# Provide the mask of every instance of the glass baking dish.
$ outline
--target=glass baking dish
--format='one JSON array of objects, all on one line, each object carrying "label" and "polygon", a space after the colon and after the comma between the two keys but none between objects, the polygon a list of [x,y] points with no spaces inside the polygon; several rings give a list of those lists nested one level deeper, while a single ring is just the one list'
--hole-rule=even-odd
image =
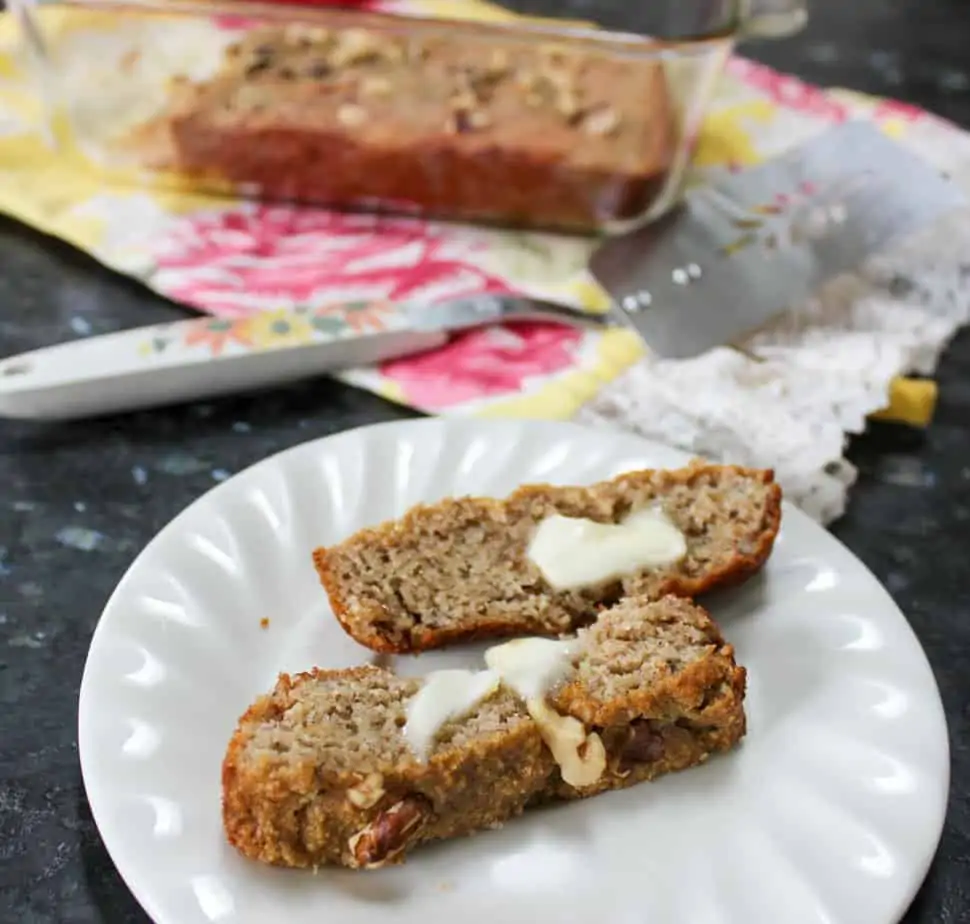
[{"label": "glass baking dish", "polygon": [[573,24],[517,19],[487,22],[427,15],[435,0],[376,9],[307,2],[242,3],[231,0],[66,0],[37,4],[13,0],[28,55],[49,105],[51,138],[114,180],[274,200],[293,200],[339,209],[395,212],[446,219],[587,233],[621,231],[663,214],[678,197],[698,127],[719,72],[739,37],[755,29],[797,26],[804,5],[796,0],[764,0],[756,11],[749,0],[674,0],[644,4],[651,12],[636,35]]}]

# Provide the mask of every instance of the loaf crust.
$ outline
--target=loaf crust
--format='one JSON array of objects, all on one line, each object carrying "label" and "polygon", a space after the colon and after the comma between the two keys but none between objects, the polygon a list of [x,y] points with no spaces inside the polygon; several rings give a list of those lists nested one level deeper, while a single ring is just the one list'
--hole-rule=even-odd
[{"label": "loaf crust", "polygon": [[627,600],[607,612],[584,635],[572,678],[548,698],[553,709],[582,720],[587,733],[598,733],[606,750],[606,768],[598,781],[581,789],[568,785],[523,704],[504,687],[469,716],[444,726],[426,764],[413,758],[401,733],[407,700],[422,682],[370,666],[281,676],[274,690],[254,703],[242,717],[228,747],[222,773],[224,827],[229,842],[249,858],[276,865],[305,868],[333,864],[366,869],[403,861],[411,849],[426,841],[457,837],[498,825],[538,803],[583,798],[689,767],[733,746],[745,733],[745,673],[715,624],[701,608],[683,599],[670,597],[658,602]]},{"label": "loaf crust", "polygon": [[[466,497],[413,507],[402,519],[360,531],[336,546],[315,549],[312,559],[337,619],[352,638],[374,651],[394,653],[420,652],[458,642],[523,634],[559,635],[593,621],[601,607],[628,595],[692,597],[740,583],[759,570],[770,554],[781,522],[781,491],[771,471],[696,463],[679,470],[638,470],[588,487],[524,486],[504,500]],[[525,555],[535,524],[552,513],[614,523],[633,510],[658,502],[687,539],[688,555],[679,563],[580,591],[553,591]]]},{"label": "loaf crust", "polygon": [[278,26],[256,29],[228,50],[221,69],[208,80],[175,85],[167,111],[137,132],[135,138],[168,148],[173,167],[187,174],[254,188],[264,197],[302,200],[335,207],[386,209],[447,218],[545,226],[578,231],[600,228],[607,221],[640,217],[661,189],[675,154],[678,129],[662,65],[646,53],[622,53],[595,38],[549,43],[510,41],[506,33],[484,24],[474,35],[388,25],[388,17],[343,13],[338,27]]}]

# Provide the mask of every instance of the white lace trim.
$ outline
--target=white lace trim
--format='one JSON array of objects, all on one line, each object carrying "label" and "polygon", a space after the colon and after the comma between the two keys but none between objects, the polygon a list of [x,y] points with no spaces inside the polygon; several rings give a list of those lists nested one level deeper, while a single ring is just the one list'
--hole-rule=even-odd
[{"label": "white lace trim", "polygon": [[749,354],[723,348],[686,362],[644,360],[605,389],[577,417],[589,424],[619,426],[714,459],[774,468],[788,498],[824,524],[841,515],[856,472],[843,455],[846,435],[863,431],[868,414],[887,406],[891,380],[898,375],[933,373],[943,349],[959,327],[970,322],[970,209],[953,214],[868,263],[855,274],[834,279],[809,302],[744,344]]}]

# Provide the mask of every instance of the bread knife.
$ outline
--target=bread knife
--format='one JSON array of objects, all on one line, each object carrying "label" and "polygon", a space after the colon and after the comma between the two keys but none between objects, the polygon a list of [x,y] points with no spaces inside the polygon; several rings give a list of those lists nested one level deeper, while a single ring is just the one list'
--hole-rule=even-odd
[{"label": "bread knife", "polygon": [[0,360],[0,417],[45,420],[67,420],[203,399],[290,382],[315,375],[378,362],[441,347],[456,332],[507,321],[554,321],[580,327],[601,327],[611,322],[607,317],[587,315],[566,306],[522,296],[484,294],[432,304],[367,301],[255,313],[236,320],[207,317],[145,327],[63,343]]}]

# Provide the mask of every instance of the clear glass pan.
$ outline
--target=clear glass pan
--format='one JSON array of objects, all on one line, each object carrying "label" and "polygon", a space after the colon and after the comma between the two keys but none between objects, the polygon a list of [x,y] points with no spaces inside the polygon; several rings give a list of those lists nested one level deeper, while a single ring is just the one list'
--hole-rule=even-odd
[{"label": "clear glass pan", "polygon": [[51,136],[116,182],[175,185],[180,188],[329,206],[587,233],[621,231],[660,215],[677,200],[700,121],[724,62],[738,38],[759,25],[795,24],[800,3],[773,3],[756,18],[750,4],[675,0],[644,5],[654,10],[650,36],[528,20],[493,22],[436,19],[315,3],[77,0],[29,6],[20,0],[15,7],[42,88],[51,101]]}]

